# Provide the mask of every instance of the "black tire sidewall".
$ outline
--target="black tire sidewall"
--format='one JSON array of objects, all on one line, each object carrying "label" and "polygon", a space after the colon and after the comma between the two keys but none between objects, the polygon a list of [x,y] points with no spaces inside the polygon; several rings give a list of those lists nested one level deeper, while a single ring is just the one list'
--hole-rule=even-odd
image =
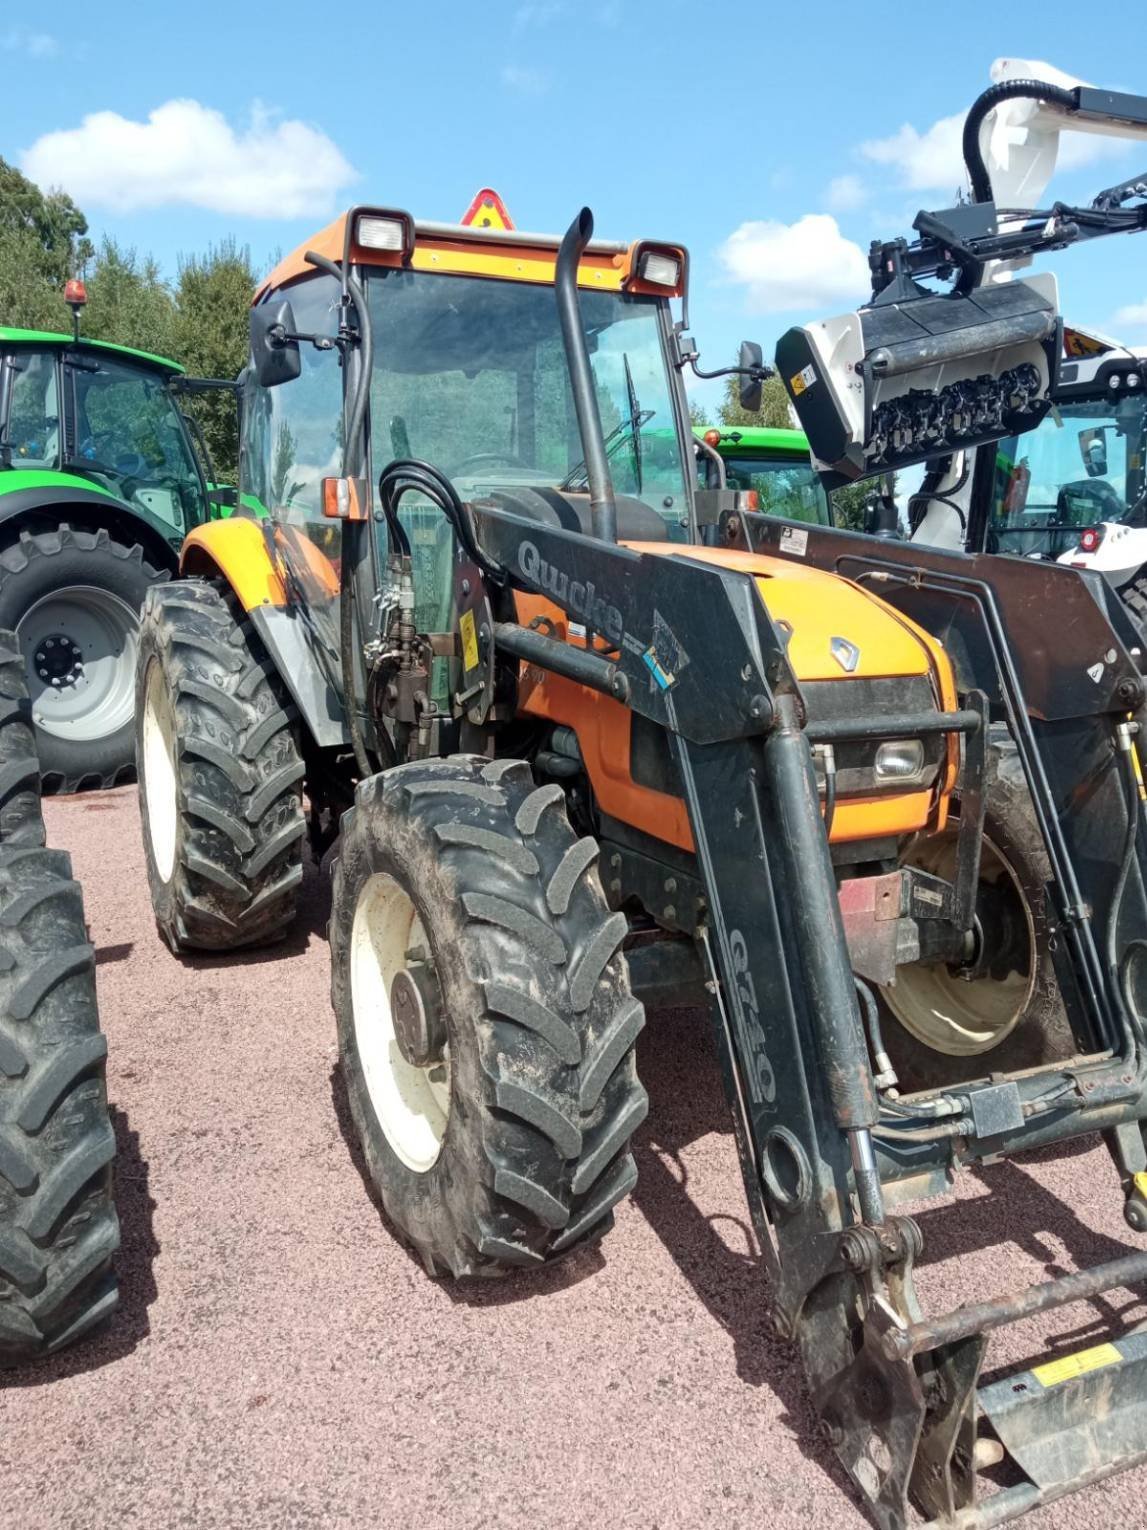
[{"label": "black tire sidewall", "polygon": [[[104,589],[138,612],[148,587],[167,575],[158,573],[120,544],[95,539],[89,548],[71,540],[57,552],[33,554],[21,570],[4,569],[0,575],[0,628],[15,630],[25,614],[47,595],[61,596],[70,586],[89,585]],[[114,732],[97,739],[69,741],[37,727],[36,736],[41,769],[49,788],[62,785],[65,791],[83,783],[110,785],[131,768],[134,757],[134,721],[130,716]]]}]

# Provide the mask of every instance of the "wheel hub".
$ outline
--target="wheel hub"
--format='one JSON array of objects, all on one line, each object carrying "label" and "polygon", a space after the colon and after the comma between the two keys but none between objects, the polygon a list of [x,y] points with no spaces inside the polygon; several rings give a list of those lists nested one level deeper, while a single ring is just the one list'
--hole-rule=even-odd
[{"label": "wheel hub", "polygon": [[432,967],[425,963],[417,962],[397,972],[391,984],[390,998],[396,1042],[405,1061],[415,1067],[426,1068],[441,1060],[448,1035],[442,1015],[437,981]]},{"label": "wheel hub", "polygon": [[84,678],[84,665],[83,652],[77,643],[65,633],[55,631],[37,644],[33,656],[33,661],[37,675],[46,685],[56,689],[80,684]]}]

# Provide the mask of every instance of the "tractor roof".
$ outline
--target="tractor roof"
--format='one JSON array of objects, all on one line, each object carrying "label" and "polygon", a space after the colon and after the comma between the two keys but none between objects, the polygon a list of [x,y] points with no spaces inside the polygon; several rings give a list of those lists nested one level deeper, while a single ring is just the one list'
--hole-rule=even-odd
[{"label": "tractor roof", "polygon": [[180,364],[172,360],[136,349],[104,341],[80,337],[78,342],[69,334],[0,326],[0,346],[12,344],[23,344],[84,350],[91,349],[115,354],[172,374],[181,374],[185,370]]},{"label": "tractor roof", "polygon": [[704,436],[707,430],[718,429],[721,434],[716,449],[729,453],[736,451],[764,451],[809,457],[809,447],[807,437],[803,431],[795,429],[737,425],[726,427],[695,427],[695,435]]},{"label": "tractor roof", "polygon": [[[350,221],[363,211],[407,221],[413,232],[413,248],[405,254],[350,244],[352,263],[388,267],[404,266],[447,273],[482,275],[511,280],[552,283],[554,262],[562,236],[508,229],[412,220],[407,214],[355,207],[344,212],[282,259],[257,288],[254,300],[299,278],[317,275],[316,267],[305,259],[309,251],[336,262],[343,260]],[[681,295],[688,255],[680,243],[642,240],[634,244],[596,239],[590,241],[579,268],[579,284],[608,290],[636,290],[668,296]],[[636,256],[651,245],[680,255],[682,282],[677,289],[655,288],[637,278]]]}]

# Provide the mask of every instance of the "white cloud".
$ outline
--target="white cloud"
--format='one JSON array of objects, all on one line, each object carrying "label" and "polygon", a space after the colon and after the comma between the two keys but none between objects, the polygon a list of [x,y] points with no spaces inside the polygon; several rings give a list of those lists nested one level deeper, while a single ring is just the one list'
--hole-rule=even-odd
[{"label": "white cloud", "polygon": [[903,124],[898,132],[885,138],[865,141],[860,146],[860,155],[874,163],[894,167],[901,185],[912,190],[939,189],[953,191],[965,181],[965,172],[961,150],[961,137],[965,113],[961,112],[938,120],[922,133],[910,124]]},{"label": "white cloud", "polygon": [[511,65],[502,66],[500,73],[501,82],[508,88],[521,94],[537,96],[545,93],[549,86],[548,76],[538,69]]},{"label": "white cloud", "polygon": [[42,59],[54,56],[58,51],[58,43],[55,37],[50,34],[21,27],[13,27],[0,35],[0,50],[11,52],[19,52],[35,59]]},{"label": "white cloud", "polygon": [[1113,322],[1117,334],[1124,328],[1142,328],[1147,327],[1147,301],[1121,307],[1115,314]]},{"label": "white cloud", "polygon": [[854,174],[843,174],[832,179],[827,188],[823,199],[826,206],[833,211],[840,212],[853,210],[863,205],[867,198],[866,188],[860,177]]},{"label": "white cloud", "polygon": [[[859,153],[870,162],[895,168],[899,184],[910,191],[941,190],[950,194],[967,183],[961,145],[965,111],[939,119],[922,131],[906,122],[891,136],[861,142]],[[1056,167],[1059,172],[1078,170],[1101,160],[1115,158],[1126,152],[1127,144],[1117,139],[1067,130],[1060,135]],[[1021,77],[1038,79],[1061,86],[1078,83],[1073,76],[1067,76],[1044,60],[998,60],[992,70],[993,80]],[[1005,138],[1014,130],[1004,128]]]},{"label": "white cloud", "polygon": [[103,207],[120,212],[179,205],[253,217],[282,218],[322,214],[332,208],[337,192],[358,177],[334,142],[318,128],[296,119],[278,119],[257,103],[246,127],[237,130],[218,112],[192,99],[171,100],[150,113],[145,122],[134,121],[108,110],[86,116],[79,127],[47,133],[21,155],[21,170],[42,187],[63,187],[84,207]]},{"label": "white cloud", "polygon": [[790,226],[776,221],[752,221],[741,224],[719,249],[718,257],[730,279],[746,286],[749,311],[762,313],[790,309],[820,308],[867,298],[871,288],[867,257],[859,246],[842,235],[835,219],[827,214],[806,214]]}]

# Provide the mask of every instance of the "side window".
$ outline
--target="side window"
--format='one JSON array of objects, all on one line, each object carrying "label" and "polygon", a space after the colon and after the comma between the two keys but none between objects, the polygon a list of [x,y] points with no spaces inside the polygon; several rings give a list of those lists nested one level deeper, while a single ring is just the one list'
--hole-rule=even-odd
[{"label": "side window", "polygon": [[[244,460],[244,492],[253,493],[278,520],[302,525],[321,520],[321,479],[338,474],[341,468],[342,374],[337,350],[318,350],[304,342],[300,348],[301,374],[296,380],[265,391],[252,382],[245,403]],[[333,336],[337,326],[338,285],[333,278],[322,276],[295,284],[288,291],[298,332]]]},{"label": "side window", "polygon": [[5,438],[13,467],[44,468],[54,466],[58,458],[60,441],[56,359],[53,352],[15,354],[12,360],[14,375],[11,390],[8,425]]}]

